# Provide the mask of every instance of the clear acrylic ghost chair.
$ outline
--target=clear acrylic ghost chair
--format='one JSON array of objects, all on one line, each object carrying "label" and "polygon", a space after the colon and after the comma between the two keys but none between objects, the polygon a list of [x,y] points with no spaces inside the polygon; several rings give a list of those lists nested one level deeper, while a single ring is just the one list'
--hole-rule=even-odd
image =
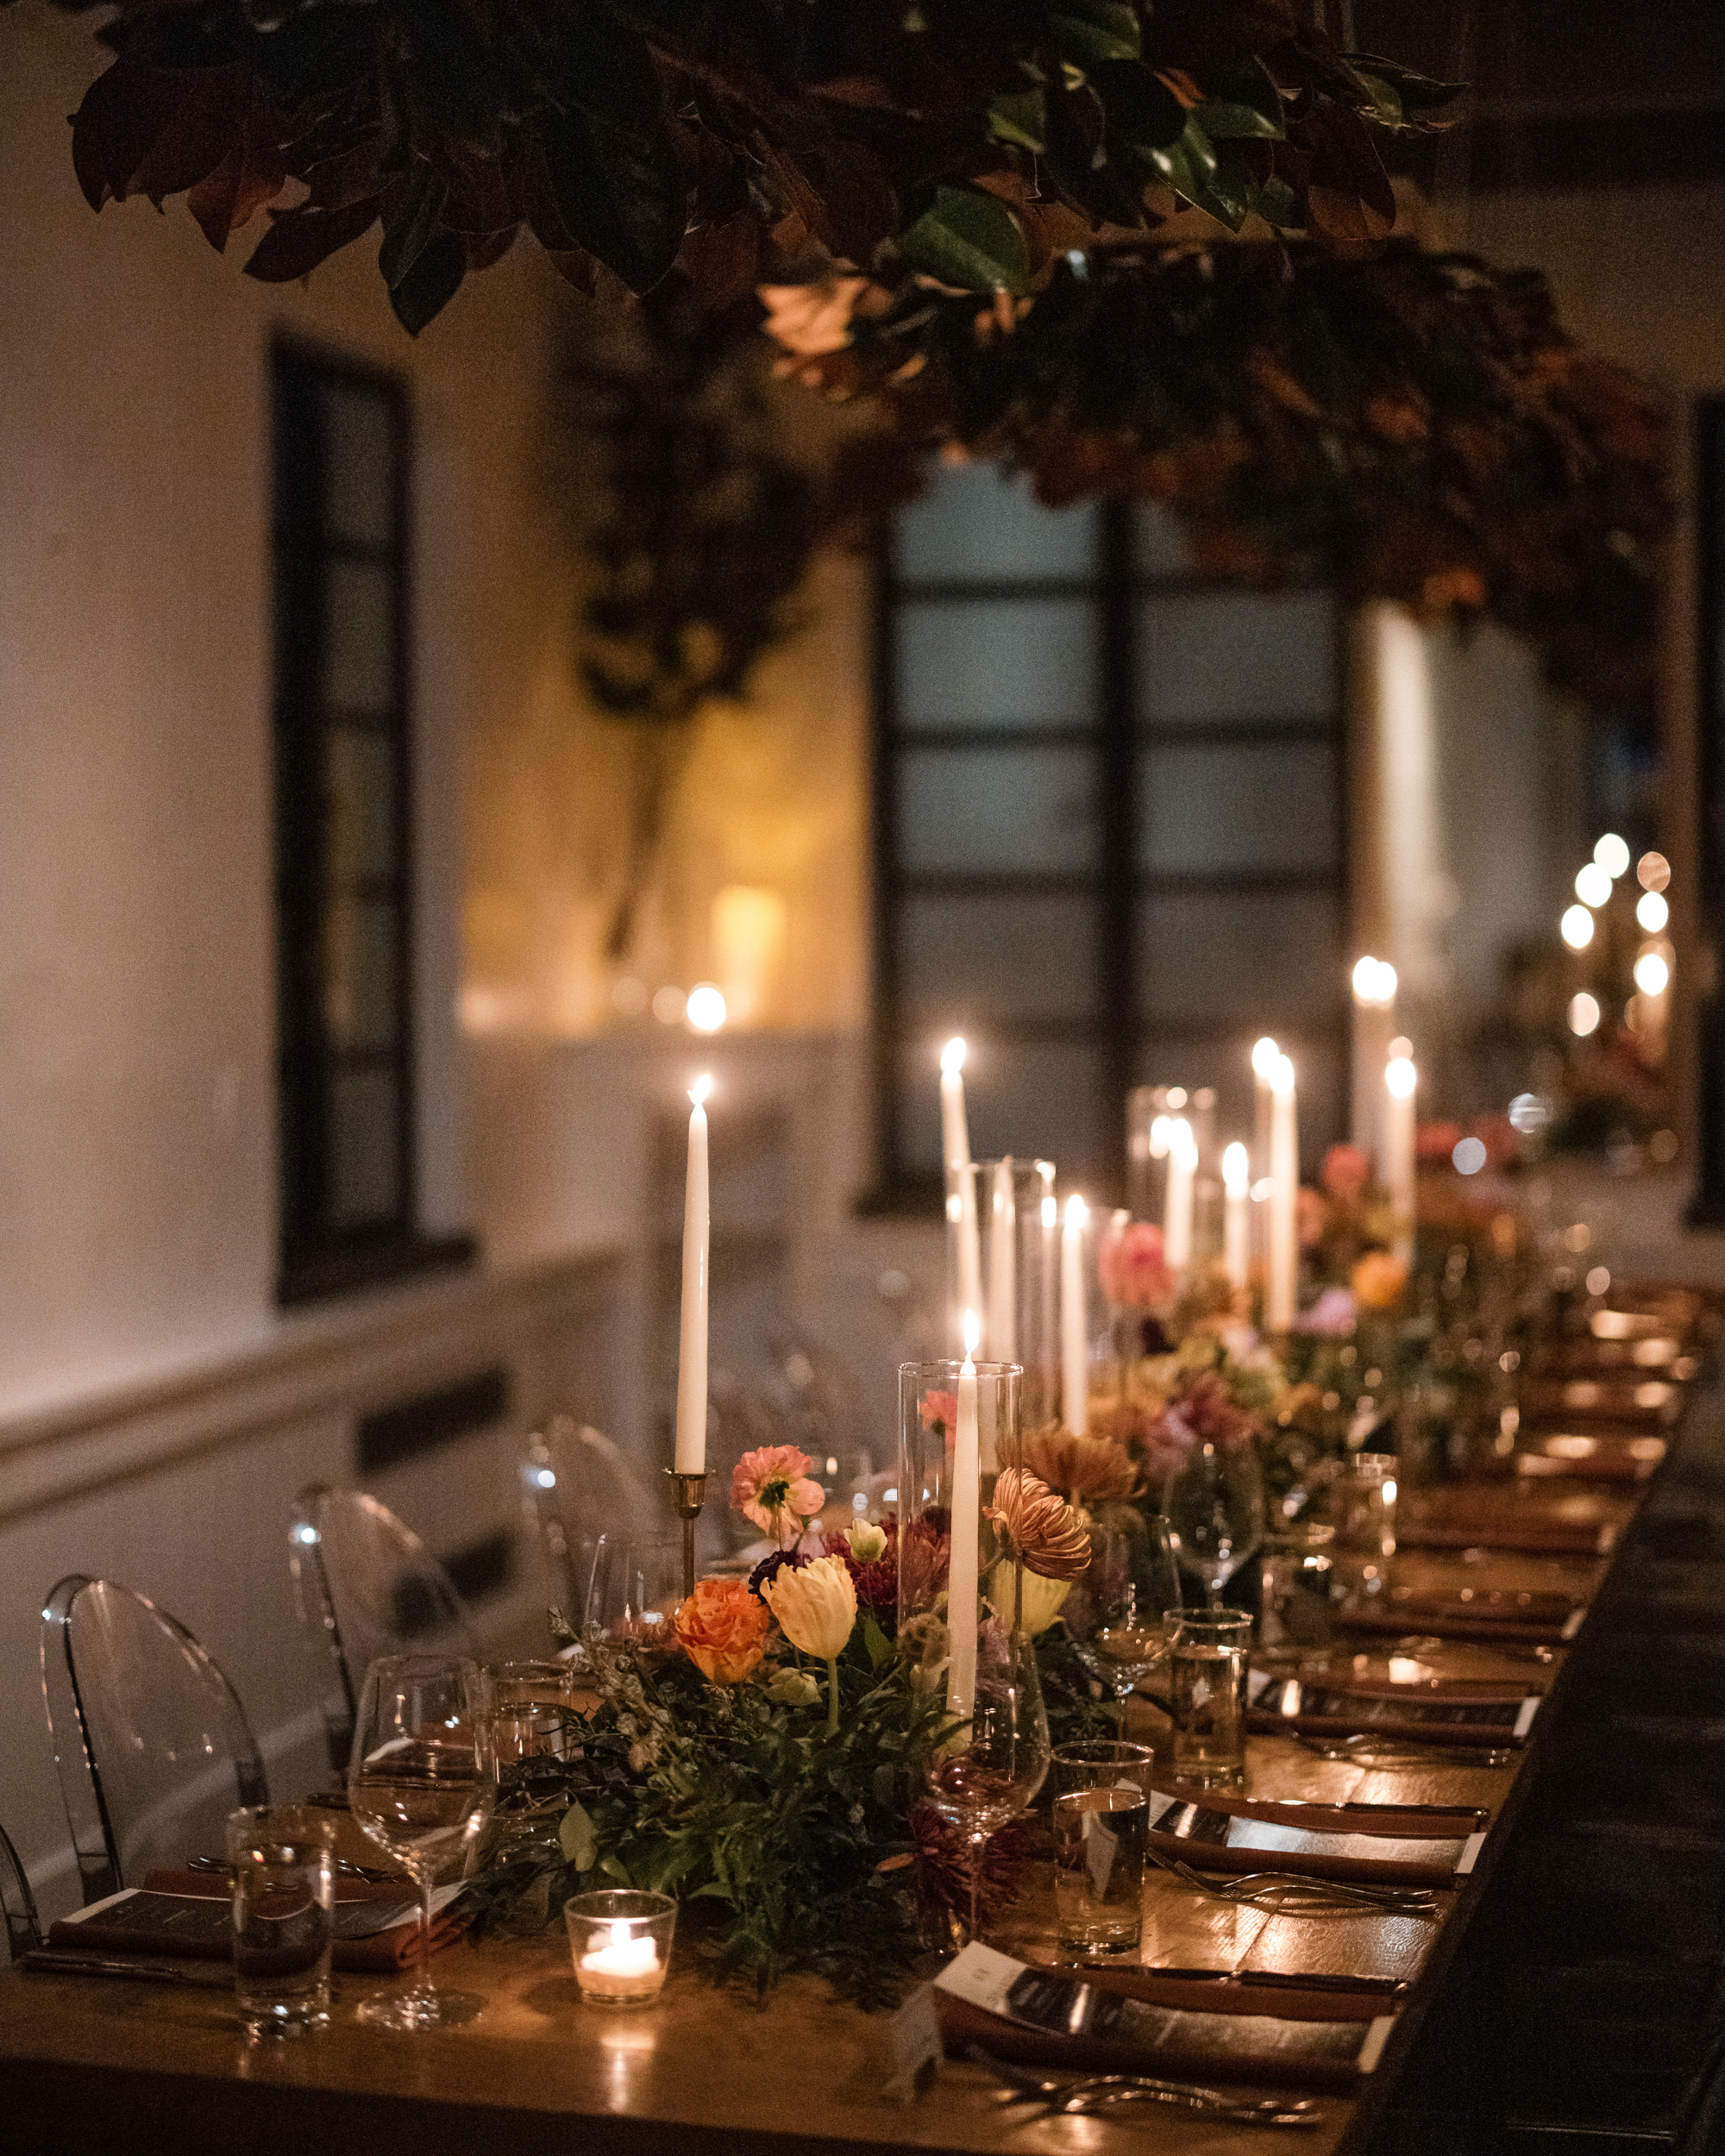
[{"label": "clear acrylic ghost chair", "polygon": [[317,1484],[301,1490],[294,1501],[290,1531],[290,1564],[304,1635],[320,1665],[319,1687],[331,1768],[341,1777],[347,1771],[358,1703],[370,1664],[383,1657],[402,1653],[479,1655],[465,1609],[449,1577],[418,1537],[379,1501],[367,1494]]},{"label": "clear acrylic ghost chair", "polygon": [[41,1942],[38,1918],[28,1878],[9,1838],[0,1829],[0,1911],[3,1911],[9,1958],[15,1959]]},{"label": "clear acrylic ghost chair", "polygon": [[223,1851],[226,1815],[235,1808],[268,1802],[268,1790],[256,1744],[239,1700],[220,1668],[187,1629],[140,1594],[111,1582],[74,1574],[56,1584],[44,1610],[41,1668],[52,1745],[85,1900],[96,1900],[139,1879],[149,1868]]},{"label": "clear acrylic ghost chair", "polygon": [[568,1618],[579,1626],[590,1591],[593,1558],[601,1536],[649,1533],[669,1526],[667,1500],[629,1461],[614,1441],[593,1426],[578,1424],[573,1417],[558,1414],[530,1438],[521,1474],[528,1502],[555,1575],[566,1583]]}]

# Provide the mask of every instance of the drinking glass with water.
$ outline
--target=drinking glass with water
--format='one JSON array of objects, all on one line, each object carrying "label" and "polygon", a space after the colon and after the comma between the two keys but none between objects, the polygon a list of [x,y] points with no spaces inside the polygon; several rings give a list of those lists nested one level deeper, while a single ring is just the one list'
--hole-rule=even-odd
[{"label": "drinking glass with water", "polygon": [[1088,1955],[1128,1952],[1137,1946],[1142,1930],[1142,1893],[1147,1843],[1153,1754],[1143,1745],[1105,1741],[1071,1744],[1056,1748],[1052,1755],[1055,1793],[1052,1809],[1057,1928],[1061,1950]]}]

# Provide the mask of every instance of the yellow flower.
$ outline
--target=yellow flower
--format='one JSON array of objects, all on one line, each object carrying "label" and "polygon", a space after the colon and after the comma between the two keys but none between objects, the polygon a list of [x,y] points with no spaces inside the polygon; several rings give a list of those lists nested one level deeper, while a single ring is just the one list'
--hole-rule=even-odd
[{"label": "yellow flower", "polygon": [[774,1615],[794,1645],[814,1658],[831,1662],[843,1651],[855,1625],[857,1611],[856,1593],[848,1567],[840,1556],[824,1556],[798,1568],[787,1567],[762,1583],[761,1591]]},{"label": "yellow flower", "polygon": [[1070,1592],[1070,1581],[1051,1579],[1024,1568],[1021,1589],[1015,1593],[1013,1565],[1003,1558],[990,1570],[985,1587],[986,1597],[999,1620],[1009,1628],[1018,1620],[1025,1635],[1034,1639],[1055,1620]]}]

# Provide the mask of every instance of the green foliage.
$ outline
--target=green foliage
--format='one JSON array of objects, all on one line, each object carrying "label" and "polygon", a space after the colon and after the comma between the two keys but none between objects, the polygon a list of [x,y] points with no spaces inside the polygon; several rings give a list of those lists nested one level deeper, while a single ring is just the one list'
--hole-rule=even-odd
[{"label": "green foliage", "polygon": [[[877,1626],[859,1625],[840,1664],[841,1728],[826,1732],[824,1668],[821,1703],[803,1709],[774,1703],[762,1684],[711,1685],[681,1657],[654,1667],[631,1650],[588,1646],[605,1703],[581,1733],[590,1791],[565,1814],[558,1840],[568,1893],[614,1883],[673,1893],[687,1902],[712,1906],[722,1921],[708,1948],[718,1971],[749,1981],[762,1993],[795,1969],[825,1974],[841,1995],[867,2007],[894,2002],[921,1942],[908,1817],[932,1739],[944,1720],[940,1700],[914,1688]],[[487,1877],[496,1900],[518,1899],[535,1874],[518,1864]]]},{"label": "green foliage", "polygon": [[473,270],[495,261],[524,228],[581,290],[651,291],[676,261],[708,304],[842,265],[901,286],[921,273],[978,293],[1029,290],[1053,260],[1105,228],[1151,229],[1179,197],[1237,227],[1250,212],[1352,254],[1377,244],[1388,187],[1373,136],[1425,127],[1455,92],[1386,60],[1347,54],[1290,8],[1245,0],[1165,12],[1142,0],[803,0],[715,8],[698,0],[120,0],[100,34],[117,55],[74,117],[73,160],[90,203],[183,193],[216,247],[267,209],[272,222],[247,268],[266,280],[297,277],[381,223],[381,267],[398,317],[417,335]]}]

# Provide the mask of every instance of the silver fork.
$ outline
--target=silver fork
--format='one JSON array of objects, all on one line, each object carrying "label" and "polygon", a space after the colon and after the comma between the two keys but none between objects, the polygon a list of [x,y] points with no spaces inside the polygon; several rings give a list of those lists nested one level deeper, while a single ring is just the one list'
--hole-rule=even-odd
[{"label": "silver fork", "polygon": [[1184,2109],[1226,2122],[1273,2127],[1313,2127],[1322,2123],[1324,2115],[1311,2099],[1246,2098],[1200,2085],[1126,2074],[1095,2074],[1074,2077],[1043,2076],[1010,2065],[980,2047],[972,2046],[968,2055],[1018,2092],[1007,2101],[1038,2100],[1048,2112],[1077,2115],[1107,2110],[1129,2103],[1145,2102]]},{"label": "silver fork", "polygon": [[1414,1768],[1441,1764],[1500,1770],[1509,1765],[1516,1755],[1512,1749],[1466,1745],[1450,1745],[1411,1739],[1374,1739],[1364,1733],[1336,1738],[1296,1733],[1295,1742],[1321,1758],[1384,1769]]},{"label": "silver fork", "polygon": [[1312,1913],[1325,1910],[1347,1914],[1368,1910],[1409,1915],[1435,1915],[1438,1897],[1433,1890],[1409,1887],[1379,1886],[1270,1871],[1215,1877],[1204,1876],[1189,1865],[1149,1848],[1146,1852],[1152,1862],[1212,1898],[1254,1906],[1304,1901]]}]

